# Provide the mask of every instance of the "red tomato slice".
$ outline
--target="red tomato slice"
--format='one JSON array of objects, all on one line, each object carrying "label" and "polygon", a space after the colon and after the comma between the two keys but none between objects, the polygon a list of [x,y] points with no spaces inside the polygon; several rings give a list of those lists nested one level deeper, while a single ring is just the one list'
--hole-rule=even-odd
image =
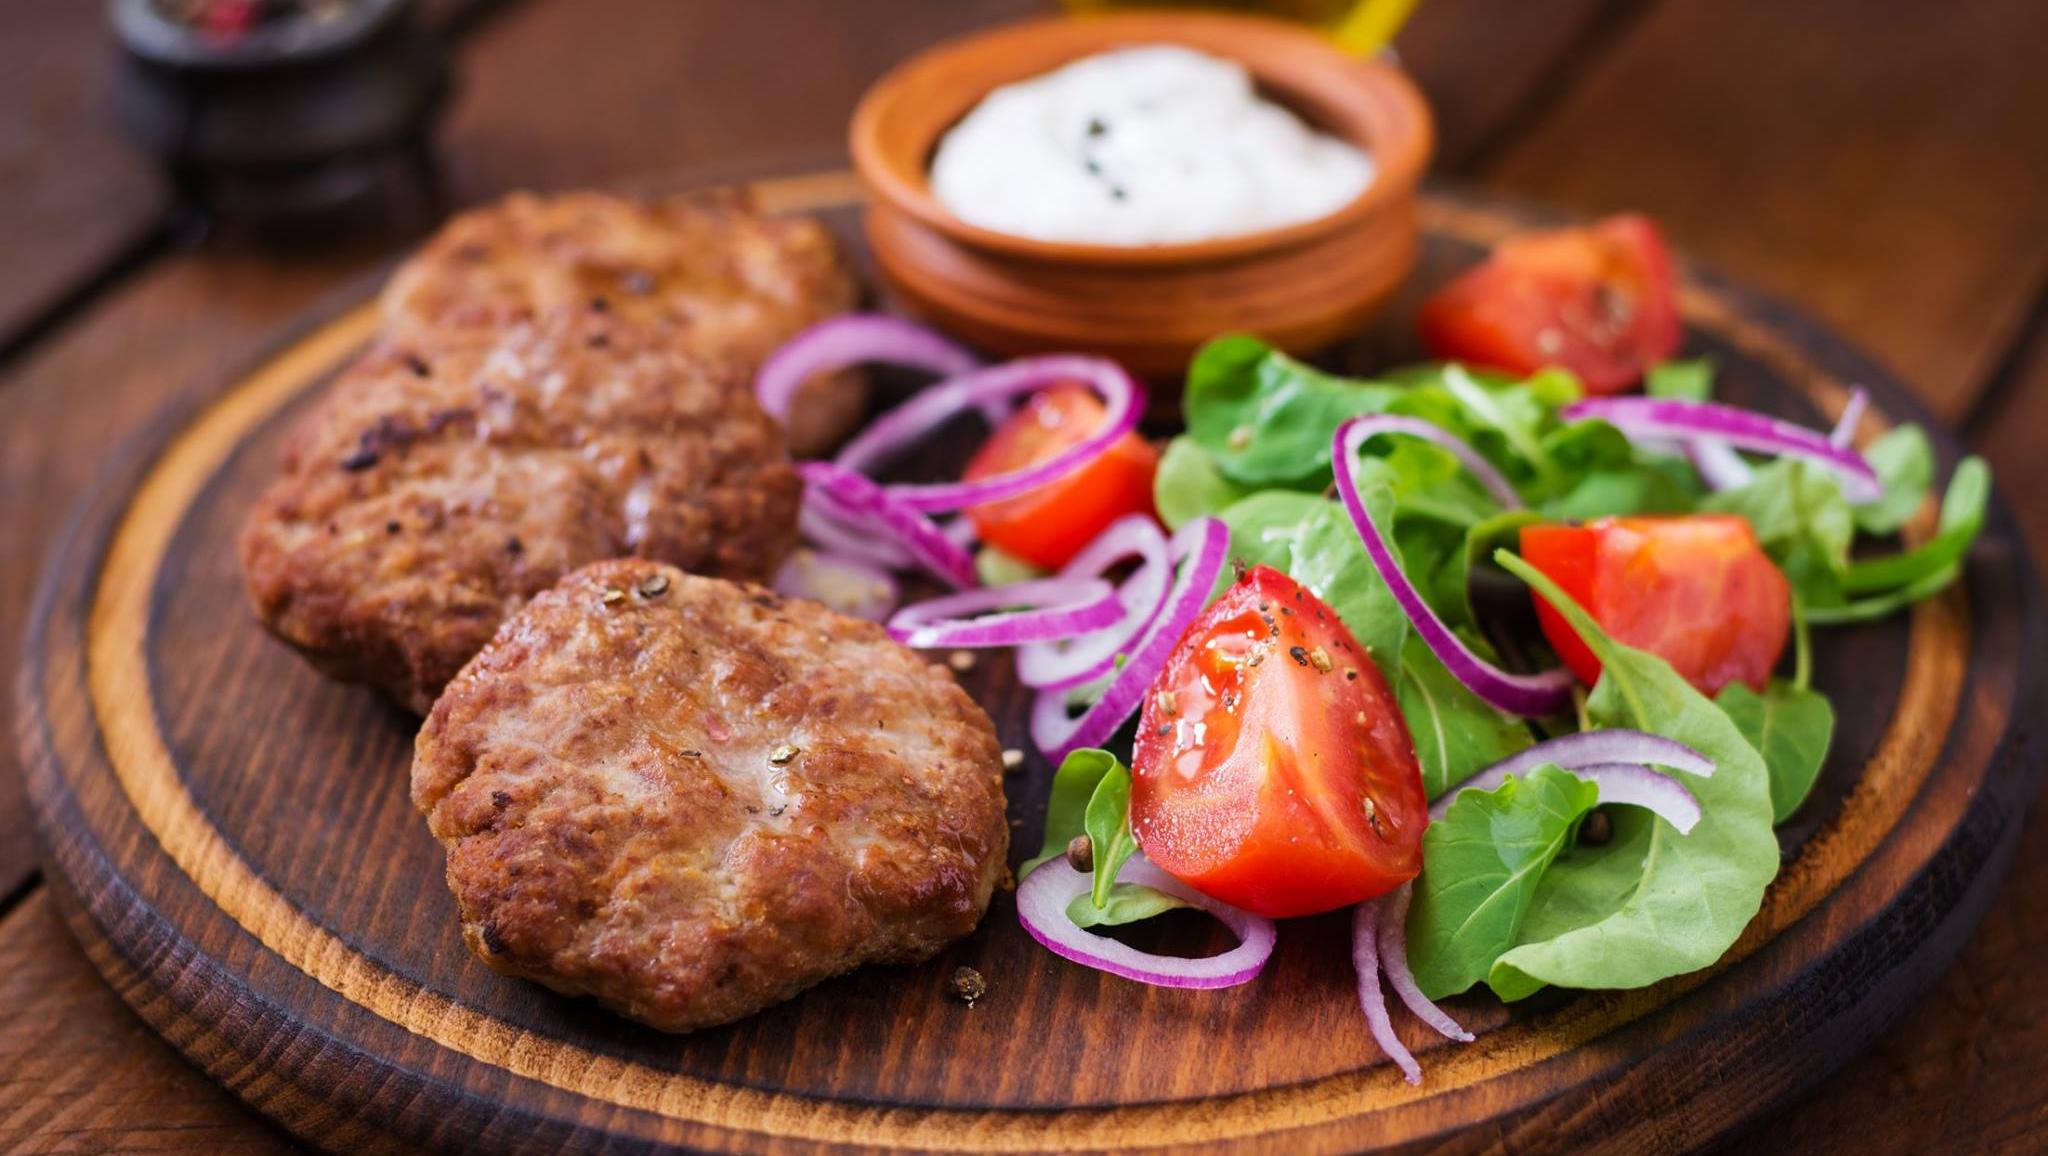
[{"label": "red tomato slice", "polygon": [[1572,371],[1592,394],[1619,393],[1637,384],[1647,368],[1674,355],[1682,338],[1672,261],[1658,228],[1645,216],[1630,214],[1609,218],[1591,226],[1523,235],[1503,242],[1485,262],[1451,282],[1424,303],[1418,321],[1423,342],[1437,356],[1526,376],[1548,365]]},{"label": "red tomato slice", "polygon": [[1132,826],[1141,848],[1160,867],[1210,896],[1267,917],[1288,917],[1335,909],[1386,893],[1419,873],[1427,803],[1410,733],[1383,677],[1332,610],[1285,575],[1266,566],[1249,570],[1191,625],[1144,702],[1133,767]]},{"label": "red tomato slice", "polygon": [[[1581,604],[1611,637],[1664,658],[1694,687],[1711,696],[1732,680],[1762,691],[1784,648],[1790,631],[1790,584],[1760,547],[1748,522],[1737,515],[1604,518],[1582,526],[1546,525],[1525,527],[1520,536],[1522,556]],[[1602,666],[1561,615],[1539,596],[1535,605],[1545,637],[1576,676],[1589,685],[1597,680]]]},{"label": "red tomato slice", "polygon": [[[983,541],[1047,569],[1061,567],[1119,517],[1132,513],[1151,513],[1159,452],[1135,433],[1129,433],[1085,465],[1044,486],[1013,498],[972,507],[966,512]],[[970,461],[963,476],[970,481],[1006,473],[1051,458],[1100,429],[1107,411],[1093,392],[1075,383],[1041,392],[1000,426]]]}]

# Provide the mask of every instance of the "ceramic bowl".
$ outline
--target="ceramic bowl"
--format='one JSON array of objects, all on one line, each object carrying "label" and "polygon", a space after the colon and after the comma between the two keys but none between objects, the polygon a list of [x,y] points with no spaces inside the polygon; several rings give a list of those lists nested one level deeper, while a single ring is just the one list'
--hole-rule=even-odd
[{"label": "ceramic bowl", "polygon": [[[879,80],[860,101],[851,126],[851,153],[870,198],[865,225],[879,270],[902,305],[948,331],[999,354],[1076,350],[1105,354],[1148,376],[1178,375],[1195,349],[1220,332],[1249,332],[1292,352],[1309,352],[1360,329],[1411,272],[1419,248],[1417,185],[1432,151],[1433,127],[1426,103],[1404,73],[1387,63],[1351,57],[1308,30],[1273,19],[1227,14],[1143,12],[1126,15],[1032,20],[952,41],[914,57]],[[939,203],[927,183],[928,166],[942,135],[996,87],[1045,73],[1075,59],[1121,47],[1163,43],[1182,45],[1244,64],[1263,95],[1290,108],[1316,127],[1361,146],[1375,159],[1376,178],[1357,198],[1326,216],[1298,224],[1207,241],[1143,246],[1047,242],[994,231],[962,221]]]}]

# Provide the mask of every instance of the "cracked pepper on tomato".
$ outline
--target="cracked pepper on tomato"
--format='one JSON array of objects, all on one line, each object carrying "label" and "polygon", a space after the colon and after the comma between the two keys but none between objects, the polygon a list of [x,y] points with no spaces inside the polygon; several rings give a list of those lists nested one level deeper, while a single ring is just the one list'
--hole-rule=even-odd
[{"label": "cracked pepper on tomato", "polygon": [[1250,568],[1191,624],[1144,702],[1133,764],[1131,826],[1149,860],[1206,894],[1262,916],[1278,918],[1332,910],[1384,894],[1419,873],[1427,804],[1412,740],[1390,687],[1334,611],[1292,579],[1268,566]]}]

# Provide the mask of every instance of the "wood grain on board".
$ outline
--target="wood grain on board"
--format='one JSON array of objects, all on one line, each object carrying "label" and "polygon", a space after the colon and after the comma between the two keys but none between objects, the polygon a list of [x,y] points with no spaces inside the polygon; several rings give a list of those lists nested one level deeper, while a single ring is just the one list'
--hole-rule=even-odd
[{"label": "wood grain on board", "polygon": [[2048,7],[2037,0],[1981,0],[1944,6],[1897,0],[1666,0],[1647,11],[1550,113],[1514,143],[1483,176],[1489,187],[1591,213],[1638,208],[1656,217],[1681,249],[1809,309],[1885,360],[1947,420],[1958,421],[2020,329],[2048,275],[2048,71],[2040,66],[2040,46],[2048,43]]},{"label": "wood grain on board", "polygon": [[115,128],[106,82],[114,54],[106,40],[104,3],[0,0],[0,44],[7,62],[0,70],[0,254],[5,258],[5,276],[0,276],[0,348],[6,347],[29,320],[101,272],[157,226],[164,202],[153,168],[131,150]]}]

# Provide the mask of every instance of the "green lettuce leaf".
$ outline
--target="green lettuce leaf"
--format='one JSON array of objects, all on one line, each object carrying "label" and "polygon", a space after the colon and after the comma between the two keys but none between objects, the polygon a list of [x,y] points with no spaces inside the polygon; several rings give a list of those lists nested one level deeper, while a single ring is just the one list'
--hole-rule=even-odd
[{"label": "green lettuce leaf", "polygon": [[1068,913],[1080,927],[1106,926],[1134,922],[1189,904],[1152,888],[1115,882],[1115,876],[1137,847],[1129,828],[1128,811],[1131,779],[1128,769],[1109,751],[1086,747],[1070,754],[1056,771],[1049,796],[1044,837],[1039,853],[1021,865],[1016,874],[1020,881],[1045,862],[1063,856],[1076,835],[1089,834],[1094,853],[1092,893],[1078,896],[1069,905]]},{"label": "green lettuce leaf", "polygon": [[1738,514],[1748,520],[1763,549],[1786,575],[1799,602],[1815,612],[1844,603],[1843,582],[1848,569],[1849,550],[1855,534],[1855,518],[1835,479],[1821,468],[1792,458],[1781,458],[1757,468],[1748,483],[1707,497],[1700,505],[1708,512]]},{"label": "green lettuce leaf", "polygon": [[1413,738],[1427,796],[1432,799],[1480,770],[1531,745],[1533,741],[1527,726],[1521,719],[1493,708],[1452,675],[1418,635],[1411,634],[1403,646],[1398,676],[1393,680],[1397,701]]},{"label": "green lettuce leaf", "polygon": [[1701,358],[1683,361],[1668,361],[1654,366],[1646,373],[1645,392],[1654,397],[1673,398],[1691,401],[1709,401],[1713,393],[1714,366],[1710,359]]},{"label": "green lettuce leaf", "polygon": [[1580,845],[1559,856],[1543,876],[1513,946],[1491,968],[1487,982],[1503,1000],[1522,999],[1549,984],[1580,988],[1635,988],[1710,965],[1725,953],[1760,907],[1763,892],[1779,867],[1768,772],[1762,759],[1727,714],[1692,688],[1662,659],[1613,641],[1553,581],[1505,550],[1496,559],[1559,609],[1601,660],[1604,671],[1585,708],[1592,725],[1644,729],[1692,746],[1717,764],[1713,776],[1684,780],[1701,805],[1702,819],[1683,837],[1670,824],[1639,808],[1616,808],[1612,841],[1596,847]]},{"label": "green lettuce leaf", "polygon": [[1877,501],[1856,507],[1854,513],[1858,527],[1866,533],[1877,535],[1894,533],[1916,512],[1931,488],[1935,467],[1932,446],[1924,430],[1913,424],[1903,424],[1893,428],[1862,451],[1883,484],[1883,494]]},{"label": "green lettuce leaf", "polygon": [[1715,700],[1765,762],[1768,771],[1774,824],[1790,817],[1807,796],[1818,777],[1831,743],[1836,718],[1830,701],[1822,693],[1774,678],[1761,695],[1739,681],[1725,685]]},{"label": "green lettuce leaf", "polygon": [[1548,866],[1567,845],[1581,818],[1598,803],[1598,787],[1547,763],[1520,780],[1510,777],[1493,792],[1465,791],[1450,805],[1442,821],[1430,823],[1424,834],[1424,869],[1417,881],[1407,926],[1408,960],[1420,988],[1433,1000],[1459,993],[1486,979],[1498,958],[1516,944],[1518,932]]},{"label": "green lettuce leaf", "polygon": [[1189,369],[1184,404],[1189,436],[1209,455],[1221,475],[1243,485],[1319,489],[1329,480],[1331,439],[1337,426],[1352,416],[1383,411],[1400,392],[1396,387],[1348,380],[1323,373],[1280,353],[1253,337],[1229,336],[1214,339],[1198,351]]},{"label": "green lettuce leaf", "polygon": [[1229,480],[1220,473],[1206,451],[1190,437],[1184,434],[1171,439],[1164,451],[1155,478],[1155,507],[1162,522],[1172,531],[1199,517],[1218,514],[1253,491]]}]

